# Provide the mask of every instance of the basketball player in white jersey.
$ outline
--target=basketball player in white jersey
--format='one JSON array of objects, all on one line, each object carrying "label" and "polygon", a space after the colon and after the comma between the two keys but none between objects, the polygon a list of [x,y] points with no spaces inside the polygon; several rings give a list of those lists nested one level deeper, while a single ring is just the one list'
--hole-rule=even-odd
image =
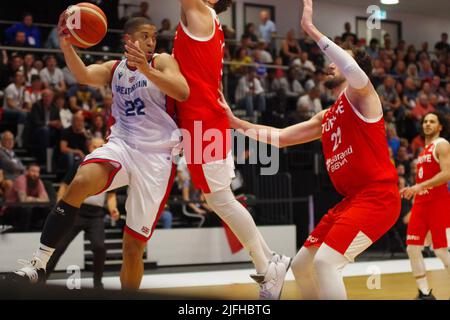
[{"label": "basketball player in white jersey", "polygon": [[419,291],[417,300],[436,300],[428,284],[425,263],[422,253],[427,234],[431,233],[433,248],[436,255],[442,262],[450,276],[450,258],[448,236],[450,229],[450,195],[447,184],[450,180],[450,145],[447,140],[441,137],[446,131],[446,119],[440,113],[432,112],[425,115],[422,121],[422,128],[425,138],[425,147],[418,158],[416,178],[416,184],[400,190],[401,195],[408,199],[415,197],[408,225],[407,236],[407,251],[412,269]]},{"label": "basketball player in white jersey", "polygon": [[114,98],[112,109],[113,123],[108,143],[87,156],[82,164],[64,196],[56,205],[48,217],[41,236],[40,244],[29,263],[10,276],[14,279],[28,279],[32,282],[44,281],[46,265],[59,242],[71,228],[78,211],[83,201],[90,196],[128,185],[129,192],[126,204],[127,218],[123,242],[123,263],[120,278],[123,289],[138,289],[143,275],[143,254],[146,243],[152,233],[170,190],[175,172],[172,160],[172,153],[180,141],[178,127],[169,113],[167,102],[167,96],[179,101],[185,101],[189,95],[189,88],[185,79],[180,72],[176,61],[172,56],[165,54],[158,55],[154,54],[156,42],[156,27],[146,18],[133,18],[127,21],[124,27],[126,45],[125,60],[85,66],[67,39],[66,12],[60,16],[59,29],[60,43],[67,65],[79,83],[97,87],[102,87],[111,83]]}]

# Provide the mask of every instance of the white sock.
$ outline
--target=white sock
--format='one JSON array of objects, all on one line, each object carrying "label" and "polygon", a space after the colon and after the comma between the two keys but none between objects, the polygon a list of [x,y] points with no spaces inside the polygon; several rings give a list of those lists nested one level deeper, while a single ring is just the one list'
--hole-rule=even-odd
[{"label": "white sock", "polygon": [[258,274],[263,275],[266,273],[269,262],[263,248],[264,245],[261,241],[262,236],[260,235],[255,223],[249,212],[235,198],[230,188],[229,188],[207,194],[205,194],[205,198],[208,204],[230,228],[249,253],[252,259]]},{"label": "white sock", "polygon": [[350,261],[343,255],[327,245],[323,243],[315,255],[313,263],[314,269],[317,275],[317,280],[319,287],[320,299],[325,300],[346,300],[347,296],[342,274],[342,270]]},{"label": "white sock", "polygon": [[34,254],[33,258],[38,258],[38,260],[36,260],[36,267],[46,269],[46,266],[52,255],[55,250],[54,248],[51,248],[42,244],[40,244],[38,248]]},{"label": "white sock", "polygon": [[293,259],[291,266],[292,271],[294,275],[297,285],[304,300],[319,300],[319,290],[315,273],[313,267],[313,260],[319,248],[312,246],[310,247],[302,247],[297,254]]},{"label": "white sock", "polygon": [[423,294],[428,295],[430,292],[426,275],[422,276],[424,277],[416,278],[416,283],[419,289]]},{"label": "white sock", "polygon": [[422,251],[423,247],[416,245],[407,245],[407,251],[410,261],[412,272],[416,280],[417,285],[420,291],[425,294],[429,294],[430,291],[426,275],[426,270],[425,263],[423,258]]}]

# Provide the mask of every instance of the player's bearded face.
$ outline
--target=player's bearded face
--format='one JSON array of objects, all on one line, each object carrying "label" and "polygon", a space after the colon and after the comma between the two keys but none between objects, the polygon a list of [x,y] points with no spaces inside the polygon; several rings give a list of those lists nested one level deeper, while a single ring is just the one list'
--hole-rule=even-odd
[{"label": "player's bearded face", "polygon": [[430,115],[427,115],[423,122],[422,128],[425,135],[426,136],[433,136],[437,134],[439,134],[442,129],[442,127],[439,123],[437,116],[433,114],[428,114]]},{"label": "player's bearded face", "polygon": [[142,25],[136,32],[131,35],[131,42],[139,41],[139,47],[145,52],[147,56],[147,60],[150,60],[155,51],[157,31],[155,26],[151,25]]},{"label": "player's bearded face", "polygon": [[332,63],[325,69],[326,79],[324,83],[324,86],[329,89],[333,89],[337,87],[342,84],[345,80],[345,78],[335,64]]}]

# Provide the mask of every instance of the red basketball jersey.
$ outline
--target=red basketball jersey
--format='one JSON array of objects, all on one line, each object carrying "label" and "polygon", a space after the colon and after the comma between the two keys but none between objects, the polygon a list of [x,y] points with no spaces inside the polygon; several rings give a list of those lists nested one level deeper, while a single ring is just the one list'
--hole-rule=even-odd
[{"label": "red basketball jersey", "polygon": [[[440,165],[436,155],[436,148],[439,143],[448,143],[444,138],[438,138],[424,148],[418,158],[417,165],[416,179],[416,183],[420,183],[427,180],[431,179],[441,171]],[[446,182],[441,185],[437,186],[425,191],[425,193],[421,195],[416,195],[414,202],[416,203],[420,202],[431,201],[441,201],[449,197],[448,186]]]},{"label": "red basketball jersey", "polygon": [[375,120],[367,119],[350,103],[344,91],[329,110],[325,113],[322,124],[322,144],[328,173],[337,191],[345,196],[352,196],[367,188],[385,183],[397,183],[398,176],[394,166],[389,157],[384,121],[382,116]]},{"label": "red basketball jersey", "polygon": [[211,36],[204,38],[200,38],[191,34],[181,20],[178,26],[174,41],[173,54],[179,65],[182,73],[186,79],[190,89],[190,96],[186,102],[177,102],[177,114],[182,126],[183,120],[190,119],[208,121],[222,117],[226,119],[225,111],[218,105],[219,93],[219,88],[221,87],[224,50],[224,34],[219,20],[214,10],[210,8],[211,12],[211,18],[214,23],[214,30]]}]

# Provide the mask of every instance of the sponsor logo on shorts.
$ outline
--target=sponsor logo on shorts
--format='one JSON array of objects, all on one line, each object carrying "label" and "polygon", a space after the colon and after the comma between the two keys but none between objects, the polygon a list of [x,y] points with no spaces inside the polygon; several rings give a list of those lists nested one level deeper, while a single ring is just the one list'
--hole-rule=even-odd
[{"label": "sponsor logo on shorts", "polygon": [[141,228],[141,231],[145,234],[149,234],[150,231],[149,228],[148,228],[144,226]]},{"label": "sponsor logo on shorts", "polygon": [[419,241],[420,240],[420,236],[414,235],[407,235],[407,240],[415,241]]},{"label": "sponsor logo on shorts", "polygon": [[319,238],[315,237],[314,238],[311,234],[309,237],[308,235],[307,242],[312,243],[317,243],[319,240]]}]

